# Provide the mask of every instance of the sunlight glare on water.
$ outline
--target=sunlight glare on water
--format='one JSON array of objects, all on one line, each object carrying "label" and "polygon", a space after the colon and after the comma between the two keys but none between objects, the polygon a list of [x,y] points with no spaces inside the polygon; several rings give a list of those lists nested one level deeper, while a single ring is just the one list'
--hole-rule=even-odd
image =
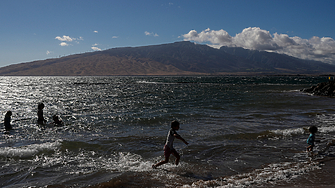
[{"label": "sunlight glare on water", "polygon": [[[166,187],[201,185],[205,187],[211,185],[219,186],[240,185],[246,186],[256,183],[262,185],[270,181],[275,184],[281,181],[286,181],[319,168],[318,163],[308,162],[310,158],[304,154],[309,125],[317,125],[324,141],[333,137],[335,133],[333,126],[334,114],[332,98],[312,96],[299,92],[302,89],[326,80],[322,77],[290,77],[285,77],[4,77],[0,80],[1,94],[0,106],[3,117],[7,110],[13,111],[12,122],[13,130],[8,134],[2,134],[0,141],[0,163],[2,167],[0,175],[2,187],[56,186],[80,187],[106,185],[117,187]],[[172,156],[170,163],[155,169],[150,168],[153,164],[163,159],[163,148],[171,120],[178,120],[181,124],[178,133],[190,143],[188,146],[178,140],[175,141],[175,148],[182,156],[180,166],[174,166]],[[48,120],[46,125],[37,125],[37,105],[44,102],[44,117]],[[58,115],[65,124],[62,128],[51,125],[53,115]]]}]

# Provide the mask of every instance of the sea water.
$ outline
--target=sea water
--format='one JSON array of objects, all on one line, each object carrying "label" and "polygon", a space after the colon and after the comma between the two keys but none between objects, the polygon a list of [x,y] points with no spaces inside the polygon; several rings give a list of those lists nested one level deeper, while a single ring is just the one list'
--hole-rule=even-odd
[{"label": "sea water", "polygon": [[[327,81],[327,77],[305,77],[301,76],[265,77],[0,77],[0,107],[3,119],[7,110],[13,111],[12,122],[13,130],[8,134],[2,133],[0,139],[0,187],[160,187],[238,187],[278,185],[321,168],[316,159],[324,156],[311,157],[305,150],[309,126],[314,125],[318,127],[319,131],[316,136],[321,142],[316,144],[315,151],[321,150],[335,134],[333,98],[314,96],[300,92],[300,89],[306,88],[321,82]],[[179,166],[174,165],[174,157],[170,157],[170,163],[161,166],[157,169],[151,169],[153,164],[163,160],[163,147],[172,120],[178,120],[181,124],[178,132],[190,145],[186,145],[176,138],[174,145],[181,157]],[[44,102],[44,116],[48,121],[46,125],[37,125],[37,105]],[[51,124],[53,115],[58,115],[64,123],[64,127],[55,127]],[[334,152],[331,147],[329,153]]]}]

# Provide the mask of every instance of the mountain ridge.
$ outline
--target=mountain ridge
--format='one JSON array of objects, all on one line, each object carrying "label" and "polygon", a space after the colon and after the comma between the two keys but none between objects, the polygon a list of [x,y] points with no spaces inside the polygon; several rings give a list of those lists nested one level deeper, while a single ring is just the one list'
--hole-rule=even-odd
[{"label": "mountain ridge", "polygon": [[23,76],[104,76],[137,75],[240,75],[267,74],[269,75],[278,74],[331,74],[335,72],[335,66],[321,62],[304,60],[281,54],[246,49],[235,47],[222,47],[218,49],[213,48],[206,45],[196,44],[186,41],[172,43],[137,47],[127,47],[107,49],[103,51],[89,52],[82,54],[71,55],[63,57],[10,65],[5,67],[0,68],[0,75]]}]

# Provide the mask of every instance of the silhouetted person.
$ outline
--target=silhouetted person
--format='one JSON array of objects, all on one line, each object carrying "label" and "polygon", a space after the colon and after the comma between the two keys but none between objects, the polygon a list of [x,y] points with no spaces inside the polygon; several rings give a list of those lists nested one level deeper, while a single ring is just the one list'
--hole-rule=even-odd
[{"label": "silhouetted person", "polygon": [[38,124],[39,124],[43,125],[46,121],[43,116],[43,112],[44,104],[43,103],[39,103],[38,106],[38,113],[37,111],[38,121],[37,119]]},{"label": "silhouetted person", "polygon": [[189,144],[175,131],[179,130],[180,125],[178,121],[173,121],[171,124],[171,128],[168,134],[165,146],[164,147],[164,152],[165,160],[162,161],[156,164],[152,165],[152,168],[156,168],[159,166],[169,162],[169,158],[171,154],[175,156],[176,157],[175,164],[177,165],[179,164],[180,156],[177,151],[173,148],[173,143],[175,138],[179,139],[185,143],[187,145]]},{"label": "silhouetted person", "polygon": [[5,115],[4,122],[5,130],[8,131],[12,130],[11,121],[12,112],[11,111],[7,111],[7,113]]},{"label": "silhouetted person", "polygon": [[307,144],[310,145],[306,148],[308,152],[309,151],[313,151],[313,147],[316,145],[314,145],[315,139],[315,134],[317,131],[317,127],[315,126],[311,126],[309,129],[310,134],[307,140]]},{"label": "silhouetted person", "polygon": [[53,116],[54,123],[53,121],[54,126],[63,126],[63,123],[60,119],[59,121],[59,117],[56,115]]}]

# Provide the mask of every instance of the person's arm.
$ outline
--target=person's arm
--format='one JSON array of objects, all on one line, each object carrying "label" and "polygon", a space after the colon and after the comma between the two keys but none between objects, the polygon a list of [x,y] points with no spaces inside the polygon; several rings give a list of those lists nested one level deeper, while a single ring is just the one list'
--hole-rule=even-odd
[{"label": "person's arm", "polygon": [[180,135],[176,134],[174,134],[175,138],[179,139],[185,143],[187,145],[188,145],[188,141],[187,143]]}]

